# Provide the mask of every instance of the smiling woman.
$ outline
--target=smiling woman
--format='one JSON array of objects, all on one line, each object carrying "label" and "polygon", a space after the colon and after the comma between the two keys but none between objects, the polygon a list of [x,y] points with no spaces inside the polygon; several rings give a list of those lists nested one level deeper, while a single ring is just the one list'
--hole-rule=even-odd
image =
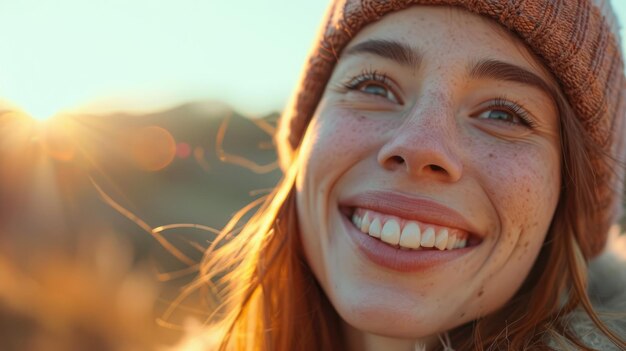
[{"label": "smiling woman", "polygon": [[[346,331],[366,330],[370,333],[406,338],[431,336],[493,312],[511,298],[526,277],[542,245],[558,201],[560,182],[560,148],[556,107],[551,94],[533,85],[498,74],[506,69],[535,77],[534,83],[552,80],[521,52],[525,48],[512,37],[503,38],[490,29],[484,18],[447,8],[417,7],[392,14],[359,32],[337,64],[300,146],[300,169],[296,183],[298,216],[306,256],[318,281],[346,323]],[[419,67],[361,50],[385,38],[397,38],[398,46],[418,48],[422,55]],[[357,228],[346,219],[358,223],[362,213],[367,220]],[[416,245],[400,245],[402,236]],[[377,77],[366,73],[375,68]],[[448,249],[447,242],[460,242]]]},{"label": "smiling woman", "polygon": [[[605,317],[592,304],[586,285],[588,262],[601,254],[606,262],[605,244],[609,226],[615,222],[620,208],[624,128],[623,69],[610,11],[606,4],[590,1],[571,2],[415,1],[370,2],[346,0],[333,2],[290,109],[283,115],[277,139],[285,177],[235,239],[222,245],[218,239],[207,253],[200,282],[213,281],[225,301],[212,324],[222,350],[404,350],[547,349],[624,349],[624,309]],[[230,223],[220,237],[225,240],[237,223]],[[455,6],[411,6],[423,3]]]}]

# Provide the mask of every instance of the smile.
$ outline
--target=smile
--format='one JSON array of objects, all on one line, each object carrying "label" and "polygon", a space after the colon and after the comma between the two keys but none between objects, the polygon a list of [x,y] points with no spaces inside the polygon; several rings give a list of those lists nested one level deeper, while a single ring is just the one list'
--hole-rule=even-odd
[{"label": "smile", "polygon": [[356,208],[351,216],[351,220],[355,227],[363,233],[380,240],[392,246],[402,249],[419,250],[433,248],[440,250],[446,250],[461,249],[466,247],[468,234],[464,231],[458,229],[419,222],[360,208]]},{"label": "smile", "polygon": [[417,272],[449,264],[458,259],[471,254],[483,242],[484,236],[474,225],[457,211],[426,198],[411,196],[397,192],[369,191],[340,201],[339,210],[350,241],[363,257],[380,266],[399,272]]}]

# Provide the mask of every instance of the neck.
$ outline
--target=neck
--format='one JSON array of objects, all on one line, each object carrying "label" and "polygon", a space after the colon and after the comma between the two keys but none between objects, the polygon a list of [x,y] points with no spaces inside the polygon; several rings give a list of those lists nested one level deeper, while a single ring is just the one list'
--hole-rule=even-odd
[{"label": "neck", "polygon": [[411,339],[390,337],[373,334],[356,329],[344,322],[343,325],[345,333],[348,350],[353,351],[376,351],[380,350],[391,351],[424,351],[433,350],[435,346],[439,343],[438,337],[436,335],[418,339]]}]

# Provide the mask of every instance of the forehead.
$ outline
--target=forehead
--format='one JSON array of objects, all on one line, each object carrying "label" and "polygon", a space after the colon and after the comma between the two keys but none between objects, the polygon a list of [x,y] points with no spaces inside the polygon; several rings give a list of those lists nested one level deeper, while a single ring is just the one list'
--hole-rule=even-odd
[{"label": "forehead", "polygon": [[424,60],[439,63],[444,59],[451,63],[463,64],[487,58],[501,60],[527,69],[540,76],[550,83],[554,83],[551,73],[529,50],[523,42],[499,24],[489,19],[455,7],[439,6],[414,6],[407,9],[390,14],[363,29],[349,44],[348,48],[369,39],[381,39],[398,41],[407,44],[421,53]]}]

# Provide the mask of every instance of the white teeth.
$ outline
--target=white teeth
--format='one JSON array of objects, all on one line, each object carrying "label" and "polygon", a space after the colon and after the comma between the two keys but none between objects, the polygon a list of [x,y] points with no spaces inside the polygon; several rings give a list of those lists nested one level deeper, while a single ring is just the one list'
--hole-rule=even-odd
[{"label": "white teeth", "polygon": [[361,217],[355,214],[352,217],[352,221],[354,225],[358,228],[360,228],[361,224]]},{"label": "white teeth", "polygon": [[360,228],[363,233],[367,233],[369,232],[370,222],[369,216],[369,212],[366,212],[363,218],[362,217]]},{"label": "white teeth", "polygon": [[376,238],[380,238],[381,236],[381,223],[379,219],[377,218],[375,218],[369,226],[369,235]]},{"label": "white teeth", "polygon": [[456,247],[459,248],[465,248],[466,246],[467,240],[465,237],[464,239],[457,241]]},{"label": "white teeth", "polygon": [[400,246],[408,248],[416,249],[420,247],[420,243],[421,239],[420,230],[418,224],[412,221],[408,221],[405,225],[400,236],[400,240],[399,242]]},{"label": "white teeth", "polygon": [[398,222],[394,219],[389,219],[384,225],[381,232],[381,240],[390,244],[394,245],[398,245],[400,238],[400,227]]},{"label": "white teeth", "polygon": [[443,250],[446,248],[448,239],[448,230],[446,229],[442,229],[437,233],[435,241],[435,247],[439,249],[439,250]]},{"label": "white teeth", "polygon": [[448,241],[446,247],[447,250],[450,250],[454,248],[457,240],[456,236],[452,235],[449,235],[448,237]]},{"label": "white teeth", "polygon": [[404,249],[418,249],[421,247],[430,248],[435,247],[439,250],[448,250],[465,248],[467,244],[467,238],[462,239],[451,233],[448,228],[439,227],[438,232],[436,232],[434,227],[429,226],[419,227],[423,225],[415,221],[404,220],[404,226],[400,225],[401,221],[394,217],[388,219],[383,223],[381,219],[386,219],[385,216],[378,215],[369,211],[358,212],[364,216],[353,214],[351,220],[355,226],[362,232],[389,244]]},{"label": "white teeth", "polygon": [[429,227],[422,233],[421,242],[421,246],[423,247],[427,247],[429,248],[434,246],[435,242],[435,232],[433,228]]}]

